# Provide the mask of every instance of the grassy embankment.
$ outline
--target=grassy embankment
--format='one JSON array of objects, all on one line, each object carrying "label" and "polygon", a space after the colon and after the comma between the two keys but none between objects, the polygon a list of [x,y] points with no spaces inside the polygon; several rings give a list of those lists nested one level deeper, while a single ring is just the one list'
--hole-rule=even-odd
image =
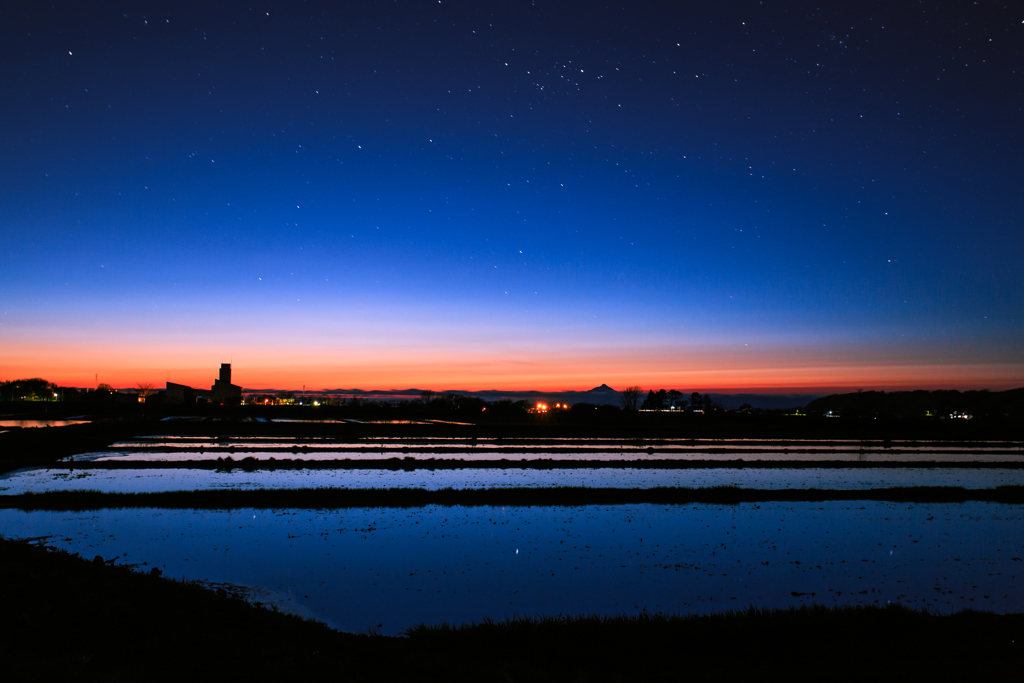
[{"label": "grassy embankment", "polygon": [[254,680],[330,680],[565,681],[681,680],[695,677],[776,676],[792,679],[864,676],[1016,679],[1024,662],[1024,615],[998,615],[970,611],[942,617],[900,608],[807,608],[787,610],[753,610],[698,617],[655,615],[526,619],[465,627],[425,626],[411,629],[405,638],[338,633],[321,624],[270,611],[199,587],[0,538],[0,577],[6,589],[0,594],[0,655],[6,680],[92,680],[115,681],[207,679]]}]

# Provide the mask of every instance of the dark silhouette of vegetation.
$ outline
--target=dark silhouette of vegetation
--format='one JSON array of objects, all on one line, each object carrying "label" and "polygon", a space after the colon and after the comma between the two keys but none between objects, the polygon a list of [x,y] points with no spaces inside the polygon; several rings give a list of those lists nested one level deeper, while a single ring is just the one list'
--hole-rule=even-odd
[{"label": "dark silhouette of vegetation", "polygon": [[901,419],[919,418],[942,419],[1010,418],[1024,419],[1024,388],[999,392],[942,390],[936,391],[859,391],[852,393],[826,396],[810,402],[804,410],[809,414],[823,415],[829,412],[844,418],[874,418],[879,417]]},{"label": "dark silhouette of vegetation", "polygon": [[62,387],[40,378],[22,379],[11,381],[0,382],[0,400],[17,401],[53,401],[60,400]]},{"label": "dark silhouette of vegetation", "polygon": [[[754,607],[705,616],[684,616],[642,611],[635,615],[602,616],[517,617],[453,627],[446,624],[418,626],[406,632],[416,642],[442,649],[453,636],[462,636],[464,645],[478,655],[502,660],[505,680],[520,680],[514,675],[541,680],[613,680],[754,679],[764,677],[766,662],[775,662],[789,680],[815,680],[839,667],[843,677],[870,675],[872,659],[892,673],[904,671],[948,677],[955,671],[973,675],[962,660],[994,657],[978,665],[1015,677],[1024,649],[1016,640],[1024,627],[1024,615],[1001,616],[964,612],[949,616],[936,616],[894,605],[886,607],[835,607],[815,606],[773,610]],[[516,652],[528,652],[548,665],[528,668],[516,660]],[[986,642],[979,633],[968,633],[971,628],[985,629],[999,644]]]},{"label": "dark silhouette of vegetation", "polygon": [[160,577],[148,567],[130,568],[107,561],[94,562],[65,552],[0,538],[0,583],[11,588],[3,593],[0,643],[6,680],[182,681],[197,678],[256,681],[349,679],[371,681],[598,681],[703,679],[763,677],[767,662],[794,680],[819,680],[826,673],[840,671],[843,677],[878,678],[878,672],[944,680],[1016,680],[1024,659],[1024,616],[965,611],[949,615],[936,615],[900,607],[806,607],[774,610],[750,608],[698,616],[646,612],[607,616],[544,616],[485,621],[478,624],[416,626],[400,638],[339,633],[322,624],[266,609],[195,584]]},{"label": "dark silhouette of vegetation", "polygon": [[[174,681],[203,677],[228,680],[291,680],[298,671],[319,672],[322,679],[339,670],[343,654],[349,661],[344,670],[364,674],[381,673],[382,639],[340,634],[321,624],[257,607],[239,599],[228,598],[193,583],[160,578],[157,573],[86,560],[70,554],[0,538],[0,578],[5,586],[18,586],[20,590],[3,592],[0,643],[6,680]],[[353,654],[369,658],[352,661]]]},{"label": "dark silhouette of vegetation", "polygon": [[663,389],[656,391],[651,389],[641,407],[642,410],[661,411],[671,408],[682,409],[688,407],[692,410],[707,412],[721,410],[720,406],[707,394],[702,395],[698,392],[693,392],[688,401],[682,398],[682,393],[676,390],[667,391]]},{"label": "dark silhouette of vegetation", "polygon": [[662,389],[656,392],[652,388],[649,392],[640,409],[659,411],[665,409],[668,399],[666,390]]},{"label": "dark silhouette of vegetation", "polygon": [[626,410],[632,411],[636,410],[641,395],[643,390],[638,386],[630,386],[621,392],[620,397],[620,403],[623,409]]},{"label": "dark silhouette of vegetation", "polygon": [[488,410],[489,417],[494,418],[526,418],[530,405],[526,400],[514,401],[506,399],[489,403],[485,406]]},{"label": "dark silhouette of vegetation", "polygon": [[690,395],[689,404],[690,409],[696,411],[697,409],[706,413],[713,411],[721,410],[720,406],[707,394],[702,395],[698,392],[694,392]]}]

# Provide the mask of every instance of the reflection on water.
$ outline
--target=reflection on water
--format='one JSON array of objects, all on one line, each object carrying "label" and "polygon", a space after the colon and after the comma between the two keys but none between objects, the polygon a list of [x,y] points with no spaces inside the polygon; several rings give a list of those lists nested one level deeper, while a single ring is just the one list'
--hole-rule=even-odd
[{"label": "reflection on water", "polygon": [[56,427],[80,424],[88,424],[89,420],[76,420],[73,419],[69,420],[0,420],[0,427],[36,428],[41,427]]},{"label": "reflection on water", "polygon": [[513,437],[479,436],[369,436],[347,439],[331,436],[305,436],[273,435],[250,436],[235,434],[204,436],[184,434],[157,434],[150,436],[141,436],[134,440],[120,443],[136,446],[173,445],[193,443],[243,443],[250,441],[265,443],[297,443],[301,444],[330,443],[409,445],[420,443],[451,443],[459,445],[489,444],[525,444],[544,445],[605,444],[640,446],[665,444],[670,445],[738,445],[791,447],[845,445],[849,446],[892,447],[946,446],[961,449],[968,447],[993,447],[1021,451],[1024,446],[1020,441],[973,440],[969,441],[943,441],[896,439],[877,440],[861,439],[793,439],[767,438],[678,438],[674,437],[642,438],[564,436],[519,436]]},{"label": "reflection on water", "polygon": [[96,469],[78,470],[38,468],[22,470],[0,477],[0,492],[6,495],[57,490],[96,490],[106,492],[152,492],[220,488],[312,488],[316,487],[383,488],[413,487],[434,490],[446,488],[488,488],[576,486],[622,488],[648,488],[661,486],[698,487],[728,485],[761,489],[816,488],[829,489],[860,489],[905,486],[956,486],[968,488],[991,488],[1004,485],[1024,485],[1024,469],[861,468],[853,469],[763,469],[713,468],[661,470],[624,468],[535,470],[503,469],[415,470],[410,471],[374,470],[304,469],[245,472],[241,470],[221,471],[182,468],[167,469]]},{"label": "reflection on water", "polygon": [[[207,511],[142,509],[75,512],[29,512],[0,508],[0,530],[5,536],[50,537],[47,542],[82,554],[159,565],[168,576],[192,578],[355,632],[380,623],[389,634],[420,622],[457,622],[514,615],[634,612],[641,609],[707,613],[752,604],[769,607],[803,604],[884,604],[891,601],[943,611],[968,607],[1004,612],[1024,610],[1022,506],[975,502],[956,504],[903,504],[864,502],[592,506],[572,507],[429,507],[408,509],[264,510]],[[736,486],[757,489],[858,489],[921,486],[955,486],[974,489],[1024,484],[1020,442],[985,442],[638,439],[309,438],[253,436],[155,436],[119,443],[107,451],[77,456],[62,469],[31,468],[0,476],[0,496],[56,490],[135,492],[237,488],[491,488],[575,486],[621,488]],[[242,471],[239,460],[316,460],[315,468]],[[343,460],[382,460],[414,459],[421,469],[346,469]],[[513,461],[528,461],[561,460],[561,469],[523,469]],[[463,469],[431,469],[430,458],[466,461]],[[233,470],[196,469],[188,463],[220,459]],[[943,463],[1002,462],[998,467],[966,465],[940,467]],[[851,466],[829,467],[815,461],[851,461]],[[804,461],[789,467],[772,465],[779,461]]]},{"label": "reflection on water", "polygon": [[522,438],[511,439],[426,437],[404,438],[379,437],[350,439],[322,438],[223,436],[215,437],[177,436],[155,436],[116,443],[106,452],[87,455],[86,459],[177,462],[223,458],[330,460],[345,459],[361,460],[400,457],[421,460],[443,458],[477,461],[559,459],[605,461],[661,460],[830,461],[871,462],[1024,462],[1024,451],[1018,442],[994,442],[860,441],[708,439]]},{"label": "reflection on water", "polygon": [[287,596],[294,609],[308,610],[336,627],[357,632],[382,622],[384,633],[397,633],[416,622],[458,622],[515,615],[635,612],[642,609],[701,613],[751,605],[778,607],[815,602],[826,604],[885,604],[890,601],[940,611],[971,608],[1005,612],[1024,610],[1024,527],[1021,506],[980,503],[911,505],[871,502],[659,506],[648,505],[535,508],[496,507],[399,509],[182,511],[178,510],[108,510],[80,513],[0,510],[0,524],[6,536],[50,536],[48,543],[91,557],[95,555],[160,566],[166,575],[258,587],[262,594]]},{"label": "reflection on water", "polygon": [[662,460],[686,461],[693,460],[704,461],[797,462],[875,462],[882,463],[899,462],[916,463],[997,462],[1022,462],[1022,456],[1017,453],[920,453],[906,452],[846,453],[835,451],[814,454],[777,451],[758,451],[719,453],[700,452],[684,453],[632,451],[626,452],[600,452],[576,451],[572,454],[515,450],[499,452],[472,451],[448,452],[410,452],[394,450],[389,451],[376,449],[346,450],[335,447],[326,453],[311,449],[295,449],[271,451],[247,451],[223,449],[198,451],[154,452],[106,452],[74,457],[79,461],[189,462],[231,457],[237,461],[246,458],[263,461],[289,459],[316,461],[351,460],[376,460],[399,457],[420,460],[451,458],[468,461],[512,461],[567,460],[608,462]]}]

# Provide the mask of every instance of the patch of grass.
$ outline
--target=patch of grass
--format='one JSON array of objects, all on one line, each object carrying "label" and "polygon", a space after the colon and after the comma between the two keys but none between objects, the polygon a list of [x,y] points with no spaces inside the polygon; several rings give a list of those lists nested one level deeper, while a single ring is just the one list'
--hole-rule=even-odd
[{"label": "patch of grass", "polygon": [[812,606],[783,609],[751,608],[703,616],[673,615],[643,612],[627,616],[574,616],[518,618],[462,626],[422,625],[408,630],[409,637],[423,647],[441,649],[456,643],[481,662],[503,662],[503,673],[513,680],[676,680],[696,676],[707,677],[765,676],[816,680],[855,675],[883,677],[935,675],[945,679],[958,673],[975,677],[983,670],[994,676],[1019,675],[1013,668],[1024,661],[1024,615],[1003,615],[966,611],[944,617],[898,606],[874,607],[838,607]]},{"label": "patch of grass", "polygon": [[659,487],[642,489],[571,487],[529,488],[455,489],[426,490],[417,488],[363,489],[326,488],[233,490],[204,490],[143,493],[108,493],[88,490],[33,493],[0,496],[0,506],[25,510],[86,510],[111,508],[224,509],[252,508],[257,509],[282,508],[331,509],[374,507],[466,506],[562,506],[640,504],[737,504],[751,502],[879,501],[917,503],[952,503],[979,501],[1018,504],[1024,503],[1024,486],[1004,486],[988,489],[970,489],[959,487],[899,487],[853,490],[811,489],[781,489],[775,490],[740,488],[731,485],[699,488]]},{"label": "patch of grass", "polygon": [[[320,623],[255,607],[240,599],[226,597],[187,581],[177,581],[21,542],[2,539],[0,545],[0,655],[6,680],[178,680],[212,676],[268,678],[272,674],[284,677],[296,670],[329,675],[342,657],[374,653],[370,637],[338,633]],[[321,664],[321,655],[332,660]]]}]

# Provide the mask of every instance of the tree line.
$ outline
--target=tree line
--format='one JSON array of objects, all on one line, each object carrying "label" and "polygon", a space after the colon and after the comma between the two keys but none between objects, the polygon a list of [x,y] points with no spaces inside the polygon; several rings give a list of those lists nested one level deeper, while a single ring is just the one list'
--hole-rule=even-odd
[{"label": "tree line", "polygon": [[[64,387],[41,378],[29,378],[0,382],[0,401],[75,401],[85,397],[96,398],[110,397],[119,391],[107,383],[101,383],[93,390],[89,392],[83,391],[73,387]],[[144,398],[156,393],[155,385],[151,383],[138,383],[134,390],[136,395]]]},{"label": "tree line", "polygon": [[[651,410],[655,411],[668,410],[675,410],[708,411],[720,408],[708,394],[693,392],[687,396],[682,392],[674,389],[668,390],[661,389],[656,391],[651,388],[639,408],[641,410]],[[633,386],[621,391],[620,402],[623,409],[628,410],[637,410],[643,390],[640,386]]]},{"label": "tree line", "polygon": [[[7,401],[53,401],[61,399],[61,393],[69,390],[41,378],[31,378],[0,382],[0,400]],[[71,389],[76,395],[78,391]]]}]

